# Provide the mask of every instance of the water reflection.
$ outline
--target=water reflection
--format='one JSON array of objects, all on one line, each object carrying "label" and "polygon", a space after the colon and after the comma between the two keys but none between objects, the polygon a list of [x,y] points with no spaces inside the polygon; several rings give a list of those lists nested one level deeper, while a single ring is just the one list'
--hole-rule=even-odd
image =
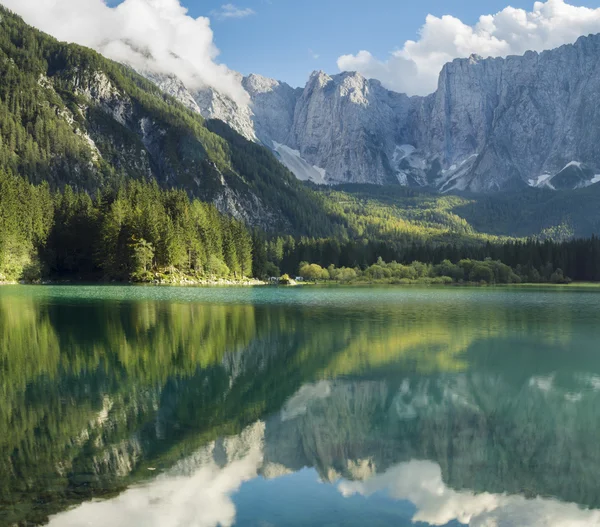
[{"label": "water reflection", "polygon": [[577,527],[600,525],[600,512],[596,510],[583,510],[576,505],[538,497],[530,499],[517,495],[483,493],[477,494],[471,491],[457,491],[447,486],[443,480],[440,465],[430,461],[412,461],[396,465],[382,474],[378,474],[366,481],[343,481],[338,486],[344,496],[350,496],[356,493],[369,496],[383,490],[395,499],[408,500],[417,508],[412,521],[426,523],[430,525],[445,525],[455,520],[463,524],[474,526],[508,526],[551,527],[564,526]]},{"label": "water reflection", "polygon": [[393,525],[468,523],[478,525],[597,525],[600,496],[595,482],[600,463],[598,408],[600,401],[600,359],[597,348],[600,296],[578,293],[445,292],[435,298],[418,290],[389,292],[347,290],[298,293],[287,304],[268,289],[256,297],[235,302],[229,297],[180,301],[174,289],[173,298],[130,298],[111,298],[56,294],[49,287],[44,293],[0,290],[0,524],[43,523],[52,515],[51,525],[231,525],[237,520],[242,525],[370,524]]}]

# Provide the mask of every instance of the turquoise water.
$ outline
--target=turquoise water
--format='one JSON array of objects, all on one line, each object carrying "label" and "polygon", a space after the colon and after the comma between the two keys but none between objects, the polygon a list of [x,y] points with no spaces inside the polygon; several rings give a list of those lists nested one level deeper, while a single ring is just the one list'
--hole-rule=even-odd
[{"label": "turquoise water", "polygon": [[29,287],[0,287],[0,525],[203,527],[207,526],[368,525],[581,526],[600,525],[600,440],[600,291],[582,289],[402,288],[179,288],[100,286]]}]

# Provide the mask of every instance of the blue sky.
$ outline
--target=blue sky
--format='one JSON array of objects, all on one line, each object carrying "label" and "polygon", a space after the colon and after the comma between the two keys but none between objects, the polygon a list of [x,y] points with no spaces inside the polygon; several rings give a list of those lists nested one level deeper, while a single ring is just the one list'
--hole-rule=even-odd
[{"label": "blue sky", "polygon": [[[213,19],[212,24],[216,44],[221,51],[220,60],[232,68],[245,74],[255,72],[282,80],[294,85],[303,85],[312,70],[321,69],[330,72],[337,72],[336,61],[341,54],[354,54],[363,49],[384,60],[392,51],[401,47],[407,39],[416,39],[428,13],[438,16],[450,14],[470,25],[476,23],[480,15],[496,13],[509,5],[531,11],[534,0],[417,0],[299,0],[235,0],[237,8],[251,8],[256,14],[242,18]],[[192,16],[210,16],[225,2],[212,0],[182,0]],[[572,5],[599,7],[600,1],[573,1]]]},{"label": "blue sky", "polygon": [[[356,70],[369,78],[378,79],[388,89],[413,95],[424,95],[435,91],[440,71],[446,62],[473,54],[500,57],[522,54],[529,50],[540,51],[575,42],[580,36],[600,32],[600,0],[488,0],[484,2],[472,0],[209,0],[34,0],[0,0],[6,6],[22,15],[27,22],[61,39],[91,47],[115,60],[126,63],[139,70],[176,75],[191,89],[210,86],[240,102],[247,102],[247,96],[234,72],[255,73],[285,81],[294,86],[303,86],[311,72],[319,69],[331,73]],[[216,47],[222,53],[215,57]]]}]

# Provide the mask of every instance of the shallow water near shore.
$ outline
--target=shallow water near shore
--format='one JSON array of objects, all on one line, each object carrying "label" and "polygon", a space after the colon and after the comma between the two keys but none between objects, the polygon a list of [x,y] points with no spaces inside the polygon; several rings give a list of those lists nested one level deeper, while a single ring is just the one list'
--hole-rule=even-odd
[{"label": "shallow water near shore", "polygon": [[524,525],[579,526],[600,525],[600,491],[596,482],[600,466],[600,290],[589,288],[323,287],[149,287],[91,286],[2,286],[0,294],[0,525],[100,526],[359,525]]}]

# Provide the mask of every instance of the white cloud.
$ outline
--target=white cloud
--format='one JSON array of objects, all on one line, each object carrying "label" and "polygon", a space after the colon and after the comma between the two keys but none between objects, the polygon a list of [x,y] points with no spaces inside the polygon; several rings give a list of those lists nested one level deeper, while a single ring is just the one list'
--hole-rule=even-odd
[{"label": "white cloud", "polygon": [[209,19],[205,17],[194,18],[188,15],[187,9],[180,4],[180,0],[125,0],[117,6],[111,8],[102,0],[1,0],[4,5],[22,16],[25,21],[63,41],[74,42],[94,49],[114,60],[126,63],[139,70],[148,70],[158,73],[176,75],[191,89],[207,86],[213,87],[241,103],[247,102],[247,96],[236,73],[216,61],[219,52],[214,43]]},{"label": "white cloud", "polygon": [[477,494],[471,491],[456,491],[446,486],[443,480],[440,466],[430,461],[410,461],[392,467],[384,473],[375,476],[365,481],[342,481],[338,488],[345,497],[357,494],[367,496],[383,491],[398,500],[408,500],[415,505],[416,511],[412,519],[416,522],[423,522],[433,525],[444,525],[454,520],[474,527],[509,526],[526,525],[532,527],[585,527],[600,526],[600,511],[583,509],[572,503],[563,503],[556,500],[539,498],[529,499],[515,495],[483,493]]},{"label": "white cloud", "polygon": [[91,501],[50,518],[49,527],[102,527],[106,526],[117,527],[143,526],[148,527],[229,527],[235,523],[236,509],[231,497],[243,483],[258,476],[258,470],[263,461],[264,423],[258,422],[245,429],[240,435],[223,440],[223,447],[228,455],[228,463],[222,467],[215,462],[214,442],[181,462],[168,472],[143,485],[132,487],[113,499],[102,501]]},{"label": "white cloud", "polygon": [[379,79],[389,89],[410,94],[426,94],[435,91],[440,70],[445,63],[460,57],[467,57],[474,53],[483,56],[506,56],[512,54],[522,54],[528,50],[540,51],[573,42],[580,36],[600,32],[600,8],[595,9],[570,5],[563,0],[548,0],[544,2],[535,2],[531,11],[508,7],[496,14],[481,16],[475,25],[470,26],[450,15],[439,18],[429,14],[420,31],[420,38],[416,41],[406,41],[402,49],[392,52],[386,60],[380,60],[367,51],[361,51],[355,55],[345,55],[338,58],[338,67],[343,71],[358,71],[367,77]]},{"label": "white cloud", "polygon": [[221,6],[220,9],[211,11],[211,15],[220,20],[235,18],[244,18],[251,15],[255,14],[254,10],[250,8],[241,8],[234,5],[234,4],[229,3]]}]

